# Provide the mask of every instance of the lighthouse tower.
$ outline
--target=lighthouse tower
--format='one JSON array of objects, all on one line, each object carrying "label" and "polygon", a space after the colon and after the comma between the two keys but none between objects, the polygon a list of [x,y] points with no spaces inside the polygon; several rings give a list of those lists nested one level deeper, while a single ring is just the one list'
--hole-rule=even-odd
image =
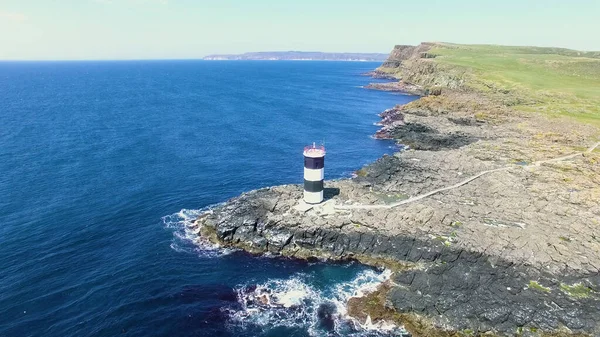
[{"label": "lighthouse tower", "polygon": [[323,201],[324,177],[324,168],[325,148],[322,146],[316,146],[314,142],[313,145],[305,147],[303,152],[304,156],[304,201],[309,204],[317,204]]}]

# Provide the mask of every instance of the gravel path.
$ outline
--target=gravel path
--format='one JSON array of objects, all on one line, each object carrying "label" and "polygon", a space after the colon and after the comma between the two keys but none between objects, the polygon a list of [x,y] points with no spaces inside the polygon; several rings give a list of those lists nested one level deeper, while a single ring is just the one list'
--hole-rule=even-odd
[{"label": "gravel path", "polygon": [[345,210],[356,209],[387,209],[411,203],[425,198],[438,193],[454,189],[462,186],[478,178],[490,173],[509,170],[509,169],[519,167],[525,168],[533,166],[539,166],[546,163],[552,163],[571,159],[582,155],[585,153],[590,153],[596,149],[600,144],[599,141],[585,151],[555,158],[546,160],[537,161],[527,165],[522,166],[516,165],[512,165],[500,168],[483,171],[456,184],[446,187],[437,189],[424,194],[412,197],[408,199],[388,204],[376,205],[364,205],[360,204],[356,205],[334,205],[335,209]]}]

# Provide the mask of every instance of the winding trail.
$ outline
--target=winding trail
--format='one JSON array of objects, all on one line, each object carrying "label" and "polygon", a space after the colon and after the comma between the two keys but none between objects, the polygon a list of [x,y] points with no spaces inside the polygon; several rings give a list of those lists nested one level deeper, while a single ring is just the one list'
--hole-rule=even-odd
[{"label": "winding trail", "polygon": [[[335,205],[334,208],[342,210],[355,209],[387,209],[414,202],[438,193],[457,188],[466,184],[484,175],[495,172],[505,171],[518,166],[512,165],[505,167],[483,171],[456,184],[435,190],[397,202],[388,204],[368,205]],[[590,153],[600,146],[600,142],[597,142],[586,150],[586,151],[551,159],[533,162],[527,165],[521,166],[520,167],[540,166],[541,165],[547,163],[557,162],[574,158],[575,157],[583,155],[585,153]]]}]

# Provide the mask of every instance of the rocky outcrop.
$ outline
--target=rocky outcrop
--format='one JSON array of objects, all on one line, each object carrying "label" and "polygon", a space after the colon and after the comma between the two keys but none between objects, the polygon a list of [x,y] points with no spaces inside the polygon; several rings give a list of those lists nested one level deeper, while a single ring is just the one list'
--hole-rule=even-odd
[{"label": "rocky outcrop", "polygon": [[436,326],[450,325],[455,331],[491,331],[498,334],[508,335],[516,334],[520,331],[558,331],[585,332],[596,336],[600,331],[600,326],[596,318],[600,315],[599,300],[594,296],[576,298],[568,292],[562,290],[568,285],[576,284],[586,289],[591,293],[592,289],[598,290],[600,280],[596,274],[585,277],[565,277],[533,272],[526,268],[498,258],[463,251],[447,260],[442,258],[425,270],[413,270],[397,274],[394,280],[398,286],[392,288],[388,296],[392,306],[398,311],[415,313],[431,318]]},{"label": "rocky outcrop", "polygon": [[[563,331],[562,335],[573,333],[599,334],[600,328],[596,319],[600,313],[600,278],[597,266],[600,241],[590,243],[588,235],[594,232],[594,210],[591,204],[570,205],[568,209],[561,199],[552,197],[552,204],[542,204],[528,213],[525,206],[555,192],[556,186],[549,182],[553,174],[551,168],[528,173],[517,165],[512,171],[476,181],[462,189],[399,209],[339,210],[334,205],[377,204],[395,201],[454,183],[462,178],[496,166],[499,158],[478,159],[458,148],[440,146],[431,151],[409,151],[385,157],[359,171],[354,179],[326,182],[326,204],[310,209],[297,209],[303,191],[300,185],[284,185],[248,192],[209,211],[196,222],[197,230],[221,244],[245,249],[255,253],[267,252],[302,258],[355,259],[368,264],[388,267],[396,271],[386,295],[385,306],[394,312],[413,316],[398,316],[404,325],[412,322],[403,320],[416,315],[441,332],[490,333],[509,337],[517,332],[537,337],[542,331]],[[474,136],[483,137],[486,126],[456,124],[438,115],[438,125],[428,121],[429,127],[442,134],[458,128]],[[526,187],[518,184],[522,175],[545,175],[545,183]],[[577,214],[573,221],[588,229],[567,232],[562,214]],[[406,115],[407,120],[424,123],[430,117]],[[585,168],[585,157],[576,162]],[[545,207],[559,212],[545,212]],[[445,159],[440,161],[440,150]]]},{"label": "rocky outcrop", "polygon": [[362,76],[366,76],[378,79],[393,80],[397,80],[397,78],[392,74],[388,74],[380,72],[374,70],[372,71],[371,71],[361,74]]},{"label": "rocky outcrop", "polygon": [[425,94],[425,90],[420,86],[415,85],[401,81],[399,82],[373,83],[368,84],[364,88],[384,91],[395,92],[399,92],[407,94],[420,96]]},{"label": "rocky outcrop", "polygon": [[382,127],[373,135],[377,139],[393,139],[392,135],[391,133],[399,127],[405,125],[404,116],[401,112],[402,107],[400,106],[393,107],[395,108],[388,109],[378,115],[381,117],[381,121],[376,124]]},{"label": "rocky outcrop", "polygon": [[426,53],[436,44],[429,42],[425,42],[416,46],[404,45],[396,45],[390,53],[389,57],[384,62],[381,67],[384,68],[400,68],[403,64],[403,62],[411,59],[426,58],[433,58],[433,55]]},{"label": "rocky outcrop", "polygon": [[[386,296],[388,306],[396,312],[416,314],[428,318],[431,325],[442,331],[458,331],[491,332],[498,335],[511,335],[518,331],[550,331],[566,330],[573,332],[600,333],[600,325],[596,318],[600,316],[600,277],[596,274],[576,274],[558,275],[511,260],[507,260],[493,252],[476,252],[453,244],[453,237],[460,237],[460,224],[450,224],[445,234],[432,237],[428,235],[409,235],[378,228],[377,221],[383,218],[380,214],[367,215],[372,221],[366,222],[364,217],[347,214],[334,214],[324,210],[304,212],[293,210],[302,193],[301,186],[287,185],[248,192],[214,209],[199,219],[197,225],[205,235],[224,245],[239,247],[255,253],[267,252],[303,258],[318,257],[333,259],[354,259],[374,265],[386,266],[394,269],[393,284]],[[330,194],[336,194],[332,189],[349,189],[344,182],[329,189]],[[428,223],[426,212],[420,221]],[[355,183],[363,185],[363,180],[357,178]],[[385,175],[379,174],[377,179],[385,179]]]},{"label": "rocky outcrop", "polygon": [[424,42],[417,46],[398,45],[394,48],[385,62],[372,73],[372,77],[391,78],[398,79],[400,82],[386,83],[378,83],[370,84],[367,88],[389,91],[399,91],[417,95],[428,95],[432,93],[437,94],[444,88],[456,90],[462,89],[467,79],[467,75],[463,69],[446,66],[434,61],[436,55],[430,51],[436,48],[447,48],[448,46],[439,43],[429,42]]},{"label": "rocky outcrop", "polygon": [[446,66],[429,59],[416,59],[409,62],[405,62],[405,66],[401,68],[402,73],[401,77],[403,82],[416,83],[425,88],[437,88],[462,89],[465,82],[466,74],[463,69]]},{"label": "rocky outcrop", "polygon": [[[430,43],[415,47],[397,46],[383,66],[401,69],[402,75],[423,88],[443,87],[440,92],[382,112],[378,138],[394,139],[412,149],[387,156],[357,171],[354,178],[326,182],[325,202],[317,207],[301,204],[302,188],[297,185],[276,186],[248,192],[215,207],[201,216],[191,229],[219,244],[241,248],[256,253],[267,252],[302,258],[355,259],[367,264],[387,267],[395,271],[393,277],[363,306],[360,300],[352,300],[351,310],[358,318],[391,319],[405,325],[416,336],[474,336],[486,333],[499,336],[535,336],[600,335],[600,203],[600,152],[594,151],[576,154],[593,143],[598,132],[594,127],[516,113],[503,103],[466,89],[462,83],[469,75],[449,71],[435,64]],[[432,195],[427,193],[449,186],[457,186]],[[412,201],[397,207],[379,207],[399,204],[403,200]],[[462,184],[466,177],[479,177]],[[566,156],[566,160],[547,160]],[[494,173],[477,176],[486,170]]]}]

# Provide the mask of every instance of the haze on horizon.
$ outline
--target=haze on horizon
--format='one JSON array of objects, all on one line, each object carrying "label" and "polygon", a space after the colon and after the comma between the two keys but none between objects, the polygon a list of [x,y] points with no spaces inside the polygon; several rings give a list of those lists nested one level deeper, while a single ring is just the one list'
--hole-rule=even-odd
[{"label": "haze on horizon", "polygon": [[390,0],[356,1],[311,0],[297,1],[256,0],[252,1],[232,0],[217,1],[195,0],[60,0],[55,2],[36,0],[3,0],[0,4],[0,60],[138,59],[195,59],[211,54],[234,54],[257,51],[285,51],[289,50],[335,52],[389,52],[395,44],[417,44],[423,41],[441,41],[457,43],[549,46],[585,50],[600,50],[600,40],[596,34],[600,29],[600,0],[559,1],[555,0],[505,1],[468,0],[394,1]]}]

